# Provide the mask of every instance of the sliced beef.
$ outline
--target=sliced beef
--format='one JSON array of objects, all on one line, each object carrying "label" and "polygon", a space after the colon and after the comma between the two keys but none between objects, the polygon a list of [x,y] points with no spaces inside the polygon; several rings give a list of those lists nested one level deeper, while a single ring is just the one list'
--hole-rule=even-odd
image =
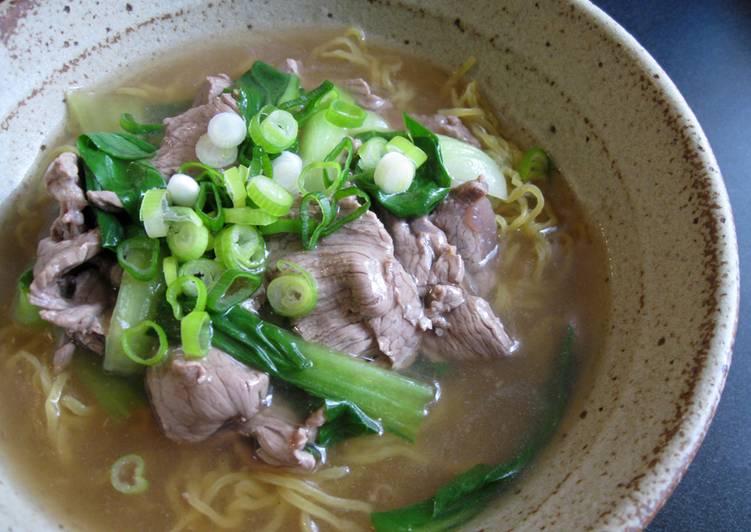
[{"label": "sliced beef", "polygon": [[458,117],[451,115],[447,116],[439,114],[433,115],[415,115],[415,119],[422,124],[435,133],[446,135],[468,143],[480,149],[481,145],[478,140],[463,123]]},{"label": "sliced beef", "polygon": [[209,75],[199,88],[193,100],[193,106],[198,106],[208,104],[211,100],[220,96],[227,89],[232,85],[232,79],[227,75],[225,74]]},{"label": "sliced beef", "polygon": [[354,95],[360,106],[371,111],[377,111],[391,107],[391,103],[387,100],[379,96],[373,92],[369,84],[363,78],[357,78],[344,81],[344,88]]},{"label": "sliced beef", "polygon": [[440,307],[441,322],[434,321],[434,329],[424,336],[423,347],[428,356],[437,360],[457,360],[490,359],[508,355],[513,347],[513,342],[509,337],[500,321],[486,300],[464,292],[464,301],[457,304],[462,298],[455,287],[446,287],[438,284],[430,293],[427,300],[427,307],[433,310],[434,306]]},{"label": "sliced beef", "polygon": [[152,162],[157,169],[168,178],[174,173],[180,165],[186,162],[196,160],[195,146],[199,138],[206,133],[209,122],[214,115],[223,112],[237,112],[237,104],[231,95],[217,91],[230,79],[223,75],[214,77],[209,77],[197,95],[196,101],[205,100],[207,102],[194,106],[178,116],[164,119],[165,134],[161,144]]},{"label": "sliced beef", "polygon": [[314,443],[318,429],[324,422],[322,411],[318,411],[302,422],[292,409],[285,405],[280,403],[275,399],[271,406],[263,409],[241,427],[240,432],[255,438],[258,444],[257,456],[267,464],[286,467],[295,467],[310,471],[316,467],[316,458],[304,448],[310,443]]},{"label": "sliced beef", "polygon": [[302,252],[298,241],[287,238],[269,241],[271,253],[269,264],[275,264],[279,258],[286,258],[305,268],[316,280],[318,287],[318,303],[311,313],[293,322],[294,329],[305,338],[351,354],[371,357],[386,356],[394,368],[404,368],[413,362],[419,343],[419,332],[430,325],[424,316],[415,281],[395,258],[392,239],[373,212],[367,212],[361,217],[320,241],[316,249]]},{"label": "sliced beef", "polygon": [[446,234],[449,243],[455,246],[463,259],[467,270],[471,273],[482,269],[491,258],[497,253],[498,245],[497,225],[493,209],[487,197],[487,189],[481,178],[477,180],[465,183],[452,190],[448,197],[441,203],[431,216],[431,221]]},{"label": "sliced beef", "polygon": [[206,357],[187,361],[181,351],[174,352],[167,363],[147,369],[146,384],[157,419],[165,435],[175,442],[198,442],[204,440],[226,425],[233,423],[243,424],[260,411],[267,396],[269,380],[266,374],[249,368],[218,349],[211,349]]},{"label": "sliced beef", "polygon": [[74,237],[85,231],[83,209],[88,205],[80,184],[80,179],[78,167],[78,159],[75,153],[66,152],[57,156],[49,166],[44,176],[44,181],[48,190],[59,204],[59,215],[53,223],[51,229],[52,238],[56,240],[62,240]]},{"label": "sliced beef", "polygon": [[105,211],[115,213],[123,211],[123,205],[118,195],[111,191],[96,191],[90,190],[86,192],[86,197],[91,204],[96,207]]},{"label": "sliced beef", "polygon": [[287,58],[284,65],[281,67],[281,71],[289,74],[293,74],[299,76],[301,75],[302,67],[302,62],[298,60],[291,58]]}]

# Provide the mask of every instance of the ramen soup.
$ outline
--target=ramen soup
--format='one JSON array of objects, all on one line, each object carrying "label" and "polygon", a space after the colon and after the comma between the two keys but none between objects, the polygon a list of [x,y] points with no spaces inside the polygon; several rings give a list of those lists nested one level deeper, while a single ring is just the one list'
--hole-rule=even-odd
[{"label": "ramen soup", "polygon": [[70,135],[46,150],[39,176],[10,206],[4,227],[5,294],[15,302],[2,331],[1,416],[4,449],[34,499],[63,525],[79,530],[368,530],[445,529],[465,522],[491,502],[515,495],[506,486],[525,471],[558,424],[572,386],[599,348],[607,306],[605,248],[542,147],[521,147],[509,141],[471,76],[472,58],[452,75],[419,59],[368,47],[360,32],[351,30],[329,40],[268,42],[177,57],[116,84],[69,93]]}]

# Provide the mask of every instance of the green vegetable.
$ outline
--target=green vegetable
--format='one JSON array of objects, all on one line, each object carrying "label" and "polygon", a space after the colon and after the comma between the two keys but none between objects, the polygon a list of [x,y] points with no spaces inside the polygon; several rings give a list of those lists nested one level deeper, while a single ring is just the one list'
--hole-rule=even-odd
[{"label": "green vegetable", "polygon": [[214,312],[221,313],[246,300],[252,296],[260,286],[263,278],[259,275],[244,271],[232,269],[224,271],[212,285],[209,291],[206,305],[208,309]]},{"label": "green vegetable", "polygon": [[347,197],[356,197],[361,201],[358,208],[343,216],[334,218],[323,230],[323,236],[327,236],[335,232],[346,224],[358,218],[368,211],[371,204],[369,196],[362,190],[353,186],[338,191],[334,194],[333,199],[335,203]]},{"label": "green vegetable", "polygon": [[419,168],[427,159],[427,154],[407,139],[401,136],[394,136],[387,144],[386,151],[396,151],[403,154],[413,162],[416,168]]},{"label": "green vegetable", "polygon": [[200,258],[207,251],[209,240],[209,232],[193,210],[188,208],[173,207],[171,211],[186,214],[189,218],[188,220],[172,222],[169,227],[167,238],[167,243],[170,250],[175,257],[183,262]]},{"label": "green vegetable", "polygon": [[130,454],[121,457],[111,466],[110,475],[111,485],[119,492],[128,495],[133,495],[145,492],[149,486],[148,480],[144,477],[145,471],[145,463],[142,457],[136,454]]},{"label": "green vegetable", "polygon": [[219,231],[224,225],[225,221],[223,205],[219,187],[211,181],[204,181],[200,183],[199,193],[194,206],[194,210],[205,227],[212,232]]},{"label": "green vegetable", "polygon": [[326,117],[326,110],[322,110],[312,115],[302,128],[300,135],[300,155],[304,165],[316,162],[323,161],[326,157],[342,140],[348,134],[345,128],[337,126],[328,121]]},{"label": "green vegetable", "polygon": [[385,132],[389,132],[391,129],[389,125],[383,117],[371,111],[366,111],[366,116],[362,125],[355,128],[348,128],[348,134],[354,136],[359,136],[364,133],[369,132],[374,132],[378,133]]},{"label": "green vegetable", "polygon": [[286,189],[269,178],[262,175],[257,175],[248,180],[247,191],[248,197],[262,210],[273,216],[283,216],[287,214],[291,208],[294,202],[294,197]]},{"label": "green vegetable", "polygon": [[[92,206],[100,232],[103,248],[115,251],[120,242],[124,237],[124,229],[118,217],[114,214]],[[90,169],[84,165],[84,171],[86,190],[100,191],[102,188],[97,181]]]},{"label": "green vegetable", "polygon": [[253,146],[252,151],[252,157],[249,163],[249,168],[248,175],[252,177],[255,176],[262,175],[270,178],[273,177],[273,167],[270,159],[267,153],[259,146]]},{"label": "green vegetable", "polygon": [[128,113],[124,113],[120,116],[119,123],[121,128],[127,132],[133,134],[144,134],[163,133],[165,128],[164,124],[152,124],[140,123],[136,121],[132,114]]},{"label": "green vegetable", "polygon": [[[225,269],[220,263],[215,260],[205,258],[201,258],[189,261],[179,267],[179,276],[195,276],[203,282],[209,290],[220,277],[224,273]],[[190,296],[196,294],[189,292]]]},{"label": "green vegetable", "polygon": [[231,269],[254,272],[263,269],[266,257],[266,250],[264,240],[255,228],[248,226],[235,224],[225,227],[216,237],[214,250],[217,258],[227,269]]},{"label": "green vegetable", "polygon": [[232,202],[234,208],[239,208],[245,207],[247,197],[246,188],[246,183],[249,173],[249,169],[242,165],[223,170],[223,181],[224,187]]},{"label": "green vegetable", "polygon": [[298,188],[303,195],[309,192],[323,192],[326,196],[330,197],[335,189],[341,186],[343,174],[342,166],[337,161],[318,161],[305,165],[298,178]]},{"label": "green vegetable", "polygon": [[123,375],[129,375],[141,372],[143,367],[131,361],[123,349],[122,340],[124,331],[144,321],[155,317],[158,306],[163,299],[166,284],[160,274],[150,281],[139,281],[135,279],[128,273],[124,271],[105,342],[104,370]]},{"label": "green vegetable", "polygon": [[550,158],[546,152],[539,148],[531,148],[524,153],[521,160],[518,171],[521,178],[524,182],[538,180],[549,176],[552,164]]},{"label": "green vegetable", "polygon": [[482,175],[488,188],[488,195],[502,199],[507,198],[507,188],[506,179],[499,165],[488,155],[478,148],[462,141],[442,135],[437,135],[445,167],[452,180],[452,186],[456,186],[462,183],[474,180]]},{"label": "green vegetable", "polygon": [[158,238],[165,237],[168,232],[168,227],[166,217],[169,210],[169,206],[167,190],[163,188],[156,188],[145,191],[139,211],[139,219],[143,224],[147,235],[151,238]]},{"label": "green vegetable", "polygon": [[172,283],[168,287],[166,291],[166,299],[172,308],[175,319],[181,320],[186,313],[183,309],[183,305],[180,300],[181,296],[185,295],[190,296],[193,300],[190,306],[190,311],[196,310],[201,311],[205,310],[207,299],[207,288],[203,281],[195,276],[189,275],[185,275],[178,278]]},{"label": "green vegetable", "polygon": [[33,271],[30,267],[19,277],[12,313],[14,321],[26,326],[34,326],[41,325],[43,322],[39,314],[39,309],[30,303],[29,298],[29,288],[33,280]]},{"label": "green vegetable", "polygon": [[300,318],[313,310],[317,302],[317,285],[315,280],[308,271],[297,264],[287,260],[279,260],[275,266],[281,274],[273,279],[267,286],[267,300],[277,314],[291,318]]},{"label": "green vegetable", "polygon": [[[339,401],[348,401],[355,405],[370,418],[380,420],[384,429],[413,441],[435,392],[433,387],[341,353],[334,352],[322,346],[306,342],[294,334],[262,320],[256,315],[236,306],[225,314],[214,319],[214,345],[246,364],[268,372],[273,376],[304,390],[314,396]],[[298,353],[304,366],[299,368],[289,357]]]},{"label": "green vegetable", "polygon": [[266,106],[250,120],[249,131],[252,140],[255,144],[260,146],[268,153],[272,154],[279,153],[291,146],[296,141],[298,130],[298,124],[292,114],[286,111],[274,108],[273,106]]},{"label": "green vegetable", "polygon": [[182,173],[193,176],[196,181],[201,181],[208,180],[218,186],[223,186],[224,178],[222,173],[214,168],[196,161],[186,162],[179,167],[177,173]]},{"label": "green vegetable", "polygon": [[134,135],[127,133],[87,133],[80,136],[79,139],[84,138],[99,150],[108,155],[123,160],[137,160],[147,158],[153,156],[156,150],[156,147]]},{"label": "green vegetable", "polygon": [[496,466],[479,464],[461,474],[448,484],[439,489],[434,497],[403,508],[371,514],[371,520],[377,532],[424,531],[441,531],[448,530],[465,522],[481,511],[485,505],[513,480],[518,477],[552,435],[557,427],[566,406],[569,385],[571,378],[572,350],[575,333],[573,327],[569,325],[560,354],[557,358],[552,380],[547,391],[547,410],[540,425],[527,443],[513,459]]},{"label": "green vegetable", "polygon": [[[330,200],[326,195],[321,192],[312,192],[305,195],[302,199],[299,209],[299,229],[301,237],[302,246],[306,250],[314,249],[320,237],[322,237],[324,230],[335,220],[335,209]],[[320,215],[320,220],[314,220],[310,207],[314,202]]]},{"label": "green vegetable", "polygon": [[278,105],[298,98],[300,91],[300,85],[299,78],[295,75],[284,73],[261,61],[256,61],[247,72],[234,82],[233,89],[240,110],[247,123],[266,105]]},{"label": "green vegetable", "polygon": [[297,98],[284,102],[280,103],[279,107],[290,112],[294,115],[300,126],[306,123],[313,113],[325,108],[327,104],[338,97],[338,92],[331,81],[326,80],[313,90],[307,92],[301,91],[301,93]]},{"label": "green vegetable", "polygon": [[159,255],[160,253],[158,240],[153,239],[146,236],[137,236],[123,241],[118,245],[117,252],[117,259],[120,266],[138,281],[148,281],[152,279],[157,275],[159,267]]},{"label": "green vegetable", "polygon": [[385,138],[379,137],[372,137],[361,145],[357,152],[357,156],[359,157],[358,164],[359,168],[364,171],[370,173],[374,171],[377,164],[387,151],[386,147],[388,142]]},{"label": "green vegetable", "polygon": [[178,262],[177,257],[171,256],[164,259],[162,264],[163,274],[165,281],[167,286],[171,285],[178,277]]},{"label": "green vegetable", "polygon": [[144,321],[123,331],[121,342],[122,348],[127,357],[134,363],[146,366],[152,366],[158,364],[164,360],[167,356],[168,344],[167,338],[163,328],[156,323],[150,320],[144,320]]},{"label": "green vegetable", "polygon": [[329,399],[324,399],[324,409],[325,423],[319,428],[316,440],[316,444],[322,447],[330,447],[343,440],[356,436],[368,433],[383,434],[383,428],[380,422],[367,415],[356,405],[349,401],[337,401]]},{"label": "green vegetable", "polygon": [[97,401],[109,418],[115,421],[123,421],[131,417],[135,411],[148,407],[148,403],[143,384],[143,378],[127,378],[103,372],[101,357],[87,351],[77,350],[71,363],[72,372],[76,378],[83,386]]},{"label": "green vegetable", "polygon": [[201,310],[194,310],[181,320],[181,336],[182,348],[185,354],[186,358],[198,358],[206,356],[211,346],[212,332],[212,323],[208,313]]},{"label": "green vegetable", "polygon": [[418,168],[412,183],[407,191],[393,194],[387,194],[380,190],[373,180],[367,173],[361,173],[355,176],[356,183],[369,194],[374,201],[399,218],[410,218],[428,214],[448,195],[451,179],[445,168],[438,139],[436,135],[420,124],[405,114],[404,119],[405,125],[414,145],[425,153],[428,157],[426,162]]},{"label": "green vegetable", "polygon": [[261,209],[248,207],[242,207],[238,208],[224,208],[225,222],[229,224],[236,224],[256,226],[265,226],[275,222],[278,218]]},{"label": "green vegetable", "polygon": [[326,109],[325,117],[331,123],[336,126],[346,128],[357,128],[362,126],[367,116],[365,111],[356,104],[337,99]]}]

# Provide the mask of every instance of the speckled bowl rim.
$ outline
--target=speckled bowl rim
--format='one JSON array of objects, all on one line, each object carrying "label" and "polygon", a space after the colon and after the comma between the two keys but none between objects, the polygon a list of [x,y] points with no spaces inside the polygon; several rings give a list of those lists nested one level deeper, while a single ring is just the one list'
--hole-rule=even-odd
[{"label": "speckled bowl rim", "polygon": [[[682,124],[692,129],[692,134],[686,136],[690,153],[698,159],[703,170],[702,177],[709,191],[716,197],[720,206],[712,211],[714,218],[725,217],[727,221],[717,227],[718,240],[723,244],[716,249],[713,259],[717,262],[718,281],[713,294],[717,299],[717,320],[714,325],[711,344],[707,348],[706,356],[719,363],[713,367],[724,368],[714,381],[709,378],[713,369],[705,365],[697,376],[699,384],[691,390],[694,395],[701,395],[707,401],[695,418],[681,421],[680,427],[688,432],[687,443],[675,456],[660,455],[660,460],[649,467],[634,470],[644,480],[666,477],[666,473],[657,473],[658,466],[668,463],[679,465],[671,471],[667,485],[656,482],[643,482],[631,492],[655,502],[646,510],[638,508],[638,503],[630,498],[621,500],[611,509],[612,513],[627,516],[626,520],[630,525],[646,526],[665,503],[679,482],[699,448],[717,408],[731,359],[732,350],[739,314],[738,247],[732,215],[725,185],[717,168],[717,163],[707,140],[695,116],[676,87],[664,71],[644,48],[624,29],[599,8],[588,2],[577,0],[570,0],[569,5],[590,20],[595,27],[614,43],[621,45],[624,54],[642,71],[659,74],[658,79],[651,81],[663,94],[670,110],[682,120]],[[404,5],[431,6],[426,2],[402,0]],[[11,110],[4,118],[3,124],[12,119],[17,108]],[[594,526],[607,526],[603,517]],[[730,327],[719,327],[724,322],[732,323]],[[36,96],[34,91],[27,98]]]},{"label": "speckled bowl rim", "polygon": [[[710,348],[707,355],[716,359],[724,369],[717,383],[708,393],[709,406],[703,410],[703,417],[692,423],[699,426],[698,436],[686,447],[683,455],[672,459],[680,464],[667,487],[656,494],[656,502],[649,512],[643,514],[640,525],[645,528],[664,506],[677,487],[700,448],[716,412],[731,363],[739,316],[740,289],[738,256],[739,252],[734,218],[726,187],[713,151],[705,134],[696,116],[675,84],[648,51],[624,28],[600,8],[588,1],[574,0],[574,4],[585,14],[613,41],[622,45],[624,50],[633,54],[633,59],[642,70],[659,74],[656,83],[665,95],[668,104],[674,112],[683,118],[687,126],[692,127],[694,134],[690,137],[692,153],[701,160],[703,169],[718,169],[705,172],[705,178],[709,180],[710,188],[718,197],[722,213],[716,212],[716,216],[725,216],[727,221],[718,228],[724,246],[717,250],[718,272],[719,282],[715,290],[719,297],[718,307],[726,320],[730,321],[732,325],[724,330],[718,324],[715,328],[715,348]],[[626,514],[629,507],[634,506],[631,500],[622,500],[614,512]],[[655,464],[644,475],[656,475],[656,469],[659,464]],[[732,260],[722,260],[724,255]]]}]

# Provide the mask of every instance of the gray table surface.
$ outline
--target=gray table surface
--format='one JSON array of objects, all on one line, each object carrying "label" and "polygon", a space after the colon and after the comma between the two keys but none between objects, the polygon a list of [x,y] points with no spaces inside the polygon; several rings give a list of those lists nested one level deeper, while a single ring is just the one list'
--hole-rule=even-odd
[{"label": "gray table surface", "polygon": [[717,158],[728,190],[734,213],[739,242],[741,270],[741,302],[740,319],[731,368],[716,416],[697,456],[671,498],[649,527],[649,531],[751,531],[751,359],[751,322],[748,318],[751,295],[751,249],[748,244],[751,239],[751,1],[736,0],[595,0],[596,4],[623,26],[648,50],[676,84],[701,123]]}]

